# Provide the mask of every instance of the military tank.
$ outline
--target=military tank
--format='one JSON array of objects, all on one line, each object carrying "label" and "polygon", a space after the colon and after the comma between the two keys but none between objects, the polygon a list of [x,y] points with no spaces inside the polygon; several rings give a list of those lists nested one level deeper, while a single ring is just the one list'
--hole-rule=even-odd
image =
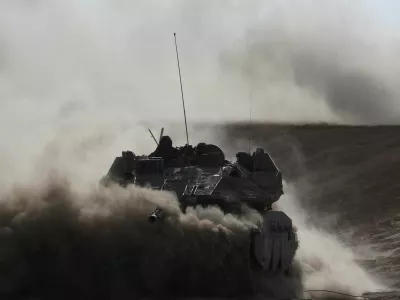
[{"label": "military tank", "polygon": [[[257,295],[288,299],[296,297],[296,287],[291,284],[290,277],[294,257],[299,244],[292,221],[284,212],[272,210],[272,204],[278,200],[283,193],[282,174],[269,155],[261,148],[257,148],[253,153],[241,152],[236,153],[236,161],[227,160],[221,148],[213,144],[200,143],[194,147],[189,144],[185,105],[176,36],[174,33],[187,142],[185,146],[174,148],[171,138],[163,135],[163,128],[158,142],[149,128],[149,132],[157,145],[156,150],[149,155],[137,155],[131,151],[123,151],[121,157],[116,157],[107,174],[99,182],[106,186],[111,183],[117,183],[124,187],[131,184],[137,186],[174,193],[184,214],[192,207],[218,207],[226,214],[243,216],[249,208],[257,211],[260,217],[258,222],[248,230],[244,228],[242,234],[229,234],[223,231],[214,232],[197,230],[183,232],[177,225],[178,231],[166,230],[171,225],[164,216],[163,207],[158,207],[149,212],[147,225],[140,229],[148,235],[146,247],[135,242],[129,253],[137,253],[130,264],[135,274],[129,273],[136,293],[141,296],[166,299],[169,295],[187,297],[223,297],[243,299]],[[163,252],[171,261],[163,260],[159,251]],[[175,249],[171,249],[171,241],[175,241]]]},{"label": "military tank", "polygon": [[[175,193],[183,213],[190,207],[203,206],[201,207],[217,206],[226,214],[241,215],[249,208],[256,210],[262,217],[262,221],[249,231],[247,240],[242,246],[241,258],[234,258],[241,260],[246,269],[241,271],[246,280],[254,293],[254,274],[259,275],[268,280],[290,276],[290,272],[296,251],[299,245],[296,233],[291,220],[284,212],[272,210],[272,203],[277,202],[283,193],[282,174],[273,161],[268,153],[261,148],[257,148],[253,153],[241,152],[236,153],[236,161],[227,160],[221,148],[213,144],[200,143],[194,147],[188,144],[181,147],[173,147],[171,138],[167,136],[162,136],[157,143],[157,149],[149,155],[136,155],[131,151],[122,151],[122,156],[116,157],[107,174],[101,179],[101,184],[106,185],[112,182],[117,183],[122,186],[132,185],[163,191],[167,191]],[[153,211],[149,211],[148,222],[155,224],[162,224],[163,209],[158,207]],[[245,280],[240,280],[243,285]]]}]

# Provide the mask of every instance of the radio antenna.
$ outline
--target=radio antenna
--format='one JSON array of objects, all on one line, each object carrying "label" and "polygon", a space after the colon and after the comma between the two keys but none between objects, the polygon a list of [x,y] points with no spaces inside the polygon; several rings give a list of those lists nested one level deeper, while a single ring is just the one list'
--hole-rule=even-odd
[{"label": "radio antenna", "polygon": [[176,37],[176,33],[174,33],[174,36],[177,60],[179,74],[181,91],[182,100],[184,116],[186,132],[187,141],[187,145],[189,145],[188,132],[186,116],[185,106],[183,90],[182,83],[180,66],[179,59],[177,43]]},{"label": "radio antenna", "polygon": [[251,140],[252,136],[251,132],[252,128],[252,95],[250,90],[249,95],[249,138],[248,140],[249,154],[251,154]]}]

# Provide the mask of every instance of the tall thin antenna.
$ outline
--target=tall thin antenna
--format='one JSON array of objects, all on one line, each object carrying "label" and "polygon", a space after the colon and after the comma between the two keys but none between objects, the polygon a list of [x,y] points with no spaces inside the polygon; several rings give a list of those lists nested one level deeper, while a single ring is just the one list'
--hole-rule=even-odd
[{"label": "tall thin antenna", "polygon": [[249,154],[251,154],[251,140],[252,136],[251,132],[252,126],[252,98],[251,89],[249,92],[249,141],[248,139],[249,146],[248,144],[249,150]]},{"label": "tall thin antenna", "polygon": [[176,53],[178,66],[180,82],[181,92],[183,108],[185,124],[186,132],[187,141],[187,145],[189,145],[188,132],[186,116],[185,106],[183,90],[182,84],[181,73],[179,59],[177,43],[176,38],[176,33],[174,33],[174,37],[176,49]]}]

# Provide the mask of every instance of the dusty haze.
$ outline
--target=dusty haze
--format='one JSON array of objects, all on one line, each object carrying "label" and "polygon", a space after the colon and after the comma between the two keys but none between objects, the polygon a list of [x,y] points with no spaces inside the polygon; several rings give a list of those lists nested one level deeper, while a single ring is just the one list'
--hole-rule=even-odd
[{"label": "dusty haze", "polygon": [[[158,135],[162,125],[178,145],[185,142],[173,33],[177,32],[190,130],[190,142],[208,141],[231,147],[229,156],[246,143],[241,139],[231,141],[225,127],[198,127],[196,122],[212,121],[227,122],[248,120],[251,106],[252,119],[283,122],[311,122],[360,123],[398,123],[398,82],[400,68],[395,55],[398,48],[394,29],[382,23],[365,1],[336,1],[329,4],[318,1],[151,1],[102,0],[98,1],[71,1],[51,0],[25,1],[0,1],[0,141],[0,171],[1,199],[5,206],[5,222],[11,222],[15,212],[30,221],[29,200],[41,204],[53,185],[46,182],[50,171],[66,176],[75,190],[85,194],[73,194],[68,185],[57,186],[63,195],[56,194],[55,199],[65,201],[67,207],[77,200],[82,207],[90,200],[101,198],[106,208],[115,201],[132,201],[137,204],[143,195],[136,191],[128,195],[117,192],[108,198],[95,189],[97,181],[106,172],[115,156],[128,148],[138,153],[147,153],[155,147],[147,131],[148,126]],[[303,266],[308,265],[306,283],[311,287],[323,287],[358,293],[383,287],[355,263],[351,251],[330,235],[306,224],[304,210],[291,208],[307,245],[300,256]],[[296,202],[298,190],[294,187],[282,201],[284,209],[290,209],[289,201]],[[316,244],[329,244],[337,256]],[[13,204],[23,203],[9,215],[9,205]],[[331,258],[342,259],[343,264],[330,265]],[[345,267],[349,277],[341,278],[341,267]],[[352,278],[360,279],[361,285],[349,282]],[[101,218],[103,211],[96,210],[94,216]],[[322,274],[329,282],[318,281]],[[51,241],[53,231],[43,241]],[[37,183],[42,189],[32,189]],[[299,152],[299,166],[303,161]],[[120,213],[122,205],[115,210]]]},{"label": "dusty haze", "polygon": [[[143,126],[135,125],[140,121],[163,119],[179,121],[183,119],[173,37],[173,33],[177,31],[189,123],[205,119],[222,121],[249,119],[249,90],[252,94],[252,118],[271,121],[308,122],[320,121],[353,123],[358,122],[397,122],[397,81],[399,68],[395,54],[398,48],[394,27],[387,26],[365,1],[339,1],[329,4],[318,1],[193,1],[162,1],[164,2],[111,0],[91,1],[0,1],[0,137],[4,142],[0,151],[1,173],[13,178],[22,176],[46,154],[46,163],[38,168],[56,164],[64,168],[83,166],[80,171],[93,178],[104,166],[102,161],[124,148],[134,148],[139,152],[150,151],[154,145]],[[170,133],[177,142],[184,142],[184,129]],[[390,11],[392,2],[381,2]],[[95,171],[93,165],[100,166]]]}]

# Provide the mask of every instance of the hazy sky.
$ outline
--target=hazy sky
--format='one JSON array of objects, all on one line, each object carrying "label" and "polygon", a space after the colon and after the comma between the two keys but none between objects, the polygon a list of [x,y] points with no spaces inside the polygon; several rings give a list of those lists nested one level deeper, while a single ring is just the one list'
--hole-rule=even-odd
[{"label": "hazy sky", "polygon": [[[248,0],[192,0],[135,1],[129,0],[0,0],[0,137],[3,143],[0,152],[0,163],[6,173],[25,168],[24,164],[40,161],[39,167],[43,168],[43,156],[49,165],[58,164],[71,165],[69,158],[73,157],[77,165],[87,161],[95,162],[114,155],[123,149],[136,147],[138,153],[154,146],[146,131],[138,122],[165,119],[183,122],[173,31],[177,32],[189,124],[198,119],[226,120],[249,120],[249,90],[252,94],[252,119],[272,121],[320,121],[354,123],[397,123],[400,110],[398,105],[400,65],[398,61],[400,4],[396,1]],[[184,142],[184,129],[169,134]],[[205,134],[211,139],[213,132]]]},{"label": "hazy sky", "polygon": [[[362,51],[362,43],[372,43],[383,49],[397,31],[395,14],[399,5],[396,1],[340,1],[232,1],[132,1],[122,0],[76,1],[4,1],[0,3],[0,41],[2,45],[0,55],[0,87],[2,111],[8,111],[7,118],[15,118],[15,113],[30,112],[21,119],[34,118],[34,122],[48,118],[64,117],[78,111],[91,110],[91,115],[100,113],[132,115],[146,119],[150,116],[176,118],[181,114],[179,84],[177,74],[172,32],[177,31],[188,114],[193,118],[248,118],[242,114],[248,110],[249,86],[254,84],[232,69],[221,68],[221,60],[227,52],[235,55],[253,43],[267,42],[272,44],[270,50],[279,43],[286,43],[292,48],[313,47],[319,51],[328,51],[324,47],[338,47],[330,50],[339,53],[348,51],[352,47],[357,51]],[[288,77],[292,67],[285,49],[281,49],[282,57],[265,58],[283,61],[274,63],[284,74],[271,75],[279,78],[279,82],[260,77],[266,89],[257,91],[258,87],[252,86],[255,118],[294,119],[335,119],[318,95],[311,95],[314,91],[298,87]],[[264,61],[259,67],[265,72],[280,72]],[[248,33],[258,31],[257,38]],[[342,32],[347,21],[348,32]],[[326,34],[333,34],[331,41]],[[333,44],[335,39],[340,43],[348,44]],[[298,101],[293,98],[300,98],[305,101]]]},{"label": "hazy sky", "polygon": [[372,12],[381,22],[386,24],[391,30],[396,31],[399,36],[400,32],[400,2],[396,0],[366,0],[368,9],[370,9]]}]

